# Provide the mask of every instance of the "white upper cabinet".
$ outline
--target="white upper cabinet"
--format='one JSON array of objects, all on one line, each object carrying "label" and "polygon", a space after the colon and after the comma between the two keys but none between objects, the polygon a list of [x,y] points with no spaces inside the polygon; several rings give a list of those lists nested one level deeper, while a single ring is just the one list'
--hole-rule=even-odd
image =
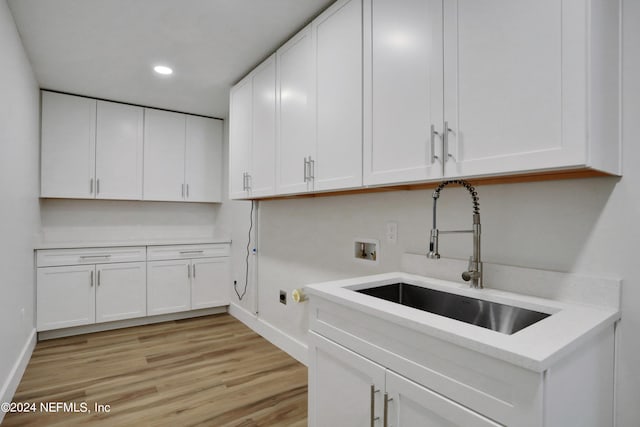
[{"label": "white upper cabinet", "polygon": [[[277,83],[276,195],[431,181],[457,177],[474,178],[561,173],[620,174],[619,83],[620,57],[619,53],[620,1],[584,0],[577,1],[473,0],[339,0],[276,51]],[[268,191],[258,195],[244,190],[243,198],[271,196]],[[237,139],[231,138],[231,152],[254,148],[234,148]],[[247,187],[246,175],[231,179],[240,180]],[[231,121],[236,113],[237,108],[231,107]],[[243,132],[256,132],[252,126]]]},{"label": "white upper cabinet", "polygon": [[415,1],[370,0],[371,10],[365,8],[365,55],[372,54],[365,62],[365,105],[372,105],[365,110],[364,182],[369,185],[441,179],[445,177],[478,177],[564,170],[590,169],[619,175],[618,82],[618,2],[583,1],[579,2],[490,0],[481,3],[471,0]]},{"label": "white upper cabinet", "polygon": [[315,134],[315,60],[311,26],[308,26],[283,45],[276,53],[278,68],[277,78],[278,120],[278,137],[276,168],[276,187],[279,194],[301,193],[312,189],[310,162],[314,159],[316,139]]},{"label": "white upper cabinet", "polygon": [[221,202],[222,162],[222,150],[223,124],[222,120],[216,120],[203,117],[186,115],[185,182],[185,196],[187,201],[198,202]]},{"label": "white upper cabinet", "polygon": [[252,77],[253,90],[252,99],[252,125],[251,166],[247,182],[248,188],[252,196],[261,197],[275,194],[276,130],[276,62],[274,54],[256,69]]},{"label": "white upper cabinet", "polygon": [[276,66],[275,55],[272,55],[233,88],[230,97],[230,131],[229,172],[230,198],[237,199],[266,196],[275,194],[276,118]]},{"label": "white upper cabinet", "polygon": [[436,130],[443,126],[443,101],[442,0],[374,0],[365,3],[364,20],[365,34],[369,34],[371,38],[365,38],[364,58],[367,65],[364,76],[365,90],[364,106],[372,106],[364,109],[365,131],[363,158],[363,177],[365,185],[387,184],[396,182],[419,181],[437,178],[442,175],[442,146]]},{"label": "white upper cabinet", "polygon": [[342,0],[337,2],[316,19],[312,24],[316,58],[316,85],[317,149],[311,167],[314,190],[325,190],[358,187],[362,185],[362,56],[363,49],[362,22],[362,0]]},{"label": "white upper cabinet", "polygon": [[127,199],[140,200],[142,196],[143,160],[143,109],[140,107],[104,101],[97,101],[96,145],[95,164],[95,197],[103,199]]},{"label": "white upper cabinet", "polygon": [[172,112],[146,108],[144,126],[144,200],[211,202],[221,202],[221,194],[222,121]]},{"label": "white upper cabinet", "polygon": [[249,196],[247,183],[251,160],[252,124],[252,77],[250,75],[232,88],[230,94],[229,135],[229,195],[230,199],[241,199]]},{"label": "white upper cabinet", "polygon": [[96,199],[221,202],[223,121],[219,120],[58,93],[42,91],[41,197]]},{"label": "white upper cabinet", "polygon": [[144,140],[144,200],[184,201],[186,191],[184,178],[185,168],[185,150],[186,118],[184,114],[145,108]]},{"label": "white upper cabinet", "polygon": [[[449,126],[446,171],[447,176],[469,176],[553,169],[565,167],[595,166],[589,157],[589,146],[598,135],[589,135],[588,127],[605,125],[600,118],[593,123],[587,122],[588,102],[589,27],[587,16],[589,2],[559,2],[554,0],[526,1],[490,0],[481,4],[472,0],[446,1],[445,6],[444,35],[445,71],[444,76],[445,118]],[[609,123],[610,133],[605,141],[616,152],[617,122]],[[611,89],[614,94],[619,89],[614,85]],[[618,62],[610,64],[613,70]],[[593,101],[602,102],[597,96]]]},{"label": "white upper cabinet", "polygon": [[41,197],[81,198],[95,198],[95,167],[96,115],[96,100],[80,97],[50,92],[42,92],[42,115],[41,174]]}]

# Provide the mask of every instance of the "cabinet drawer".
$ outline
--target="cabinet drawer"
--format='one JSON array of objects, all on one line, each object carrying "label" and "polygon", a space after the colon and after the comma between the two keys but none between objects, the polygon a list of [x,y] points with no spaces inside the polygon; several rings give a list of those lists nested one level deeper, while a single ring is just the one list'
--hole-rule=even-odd
[{"label": "cabinet drawer", "polygon": [[37,266],[40,267],[93,264],[116,263],[121,262],[138,262],[145,261],[146,257],[146,247],[115,247],[113,248],[91,248],[38,250],[37,253]]},{"label": "cabinet drawer", "polygon": [[229,256],[229,244],[203,244],[201,245],[180,245],[152,246],[148,247],[147,256],[147,260],[160,260],[183,259],[187,259],[211,257],[224,257]]}]

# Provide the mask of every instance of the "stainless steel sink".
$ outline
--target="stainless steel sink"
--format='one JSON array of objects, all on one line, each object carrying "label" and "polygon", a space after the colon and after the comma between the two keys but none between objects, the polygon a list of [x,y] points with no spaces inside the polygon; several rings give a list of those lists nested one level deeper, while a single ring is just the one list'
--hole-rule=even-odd
[{"label": "stainless steel sink", "polygon": [[522,308],[444,292],[404,283],[392,284],[357,290],[357,292],[425,311],[499,332],[510,335],[535,323],[551,315]]}]

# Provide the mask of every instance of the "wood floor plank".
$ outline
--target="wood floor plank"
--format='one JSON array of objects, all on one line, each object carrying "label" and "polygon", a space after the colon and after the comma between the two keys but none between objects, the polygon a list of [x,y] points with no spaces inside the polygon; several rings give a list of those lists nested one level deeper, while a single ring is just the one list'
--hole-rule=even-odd
[{"label": "wood floor plank", "polygon": [[[216,315],[51,340],[38,343],[14,398],[15,403],[35,402],[38,408],[35,413],[7,413],[2,426],[70,426],[215,426],[238,427],[261,426],[305,426],[307,418],[307,368],[227,314]],[[58,412],[49,414],[38,409],[41,402],[64,402],[77,405],[86,404],[91,413]],[[96,403],[110,406],[109,413],[98,413],[93,410]]]}]

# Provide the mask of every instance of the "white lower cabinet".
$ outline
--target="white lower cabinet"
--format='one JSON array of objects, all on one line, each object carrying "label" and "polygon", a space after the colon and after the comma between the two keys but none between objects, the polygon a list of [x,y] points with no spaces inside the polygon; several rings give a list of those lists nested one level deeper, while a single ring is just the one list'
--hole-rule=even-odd
[{"label": "white lower cabinet", "polygon": [[309,426],[335,426],[339,425],[352,426],[431,426],[436,427],[463,426],[468,427],[479,426],[496,427],[500,425],[465,407],[456,403],[445,397],[335,343],[311,332],[312,343],[310,365]]},{"label": "white lower cabinet", "polygon": [[123,263],[96,265],[96,322],[105,322],[146,316],[146,262],[136,262],[134,263]]},{"label": "white lower cabinet", "polygon": [[162,314],[220,306],[224,306],[229,304],[230,273],[229,268],[229,245],[212,244],[208,245],[155,246],[148,249],[147,273],[148,277],[147,290],[148,315]]},{"label": "white lower cabinet", "polygon": [[177,312],[225,306],[229,304],[230,272],[228,243],[214,244],[168,245],[143,247],[49,249],[36,251],[37,275],[37,332],[47,331]]},{"label": "white lower cabinet", "polygon": [[195,259],[192,261],[191,294],[191,309],[198,309],[224,305],[229,305],[229,288],[230,268],[229,259],[224,256],[219,258],[211,258]]},{"label": "white lower cabinet", "polygon": [[148,275],[148,287],[147,291],[148,315],[154,315],[190,310],[190,260],[170,260],[168,261],[152,261],[147,263]]},{"label": "white lower cabinet", "polygon": [[37,275],[37,330],[41,331],[90,324],[95,322],[95,300],[94,285],[95,265],[80,265],[78,266],[66,266],[38,268]]},{"label": "white lower cabinet", "polygon": [[129,263],[97,264],[47,267],[38,268],[37,277],[37,330],[42,331],[145,316],[146,312],[146,271],[144,262]]},{"label": "white lower cabinet", "polygon": [[522,366],[430,334],[431,330],[388,318],[382,310],[368,307],[364,310],[310,293],[309,304],[309,426],[314,427],[336,426],[413,427],[433,426],[462,427],[487,426],[532,427],[612,427],[614,416],[614,329],[612,325],[586,338],[572,351],[560,356],[546,368]]}]

